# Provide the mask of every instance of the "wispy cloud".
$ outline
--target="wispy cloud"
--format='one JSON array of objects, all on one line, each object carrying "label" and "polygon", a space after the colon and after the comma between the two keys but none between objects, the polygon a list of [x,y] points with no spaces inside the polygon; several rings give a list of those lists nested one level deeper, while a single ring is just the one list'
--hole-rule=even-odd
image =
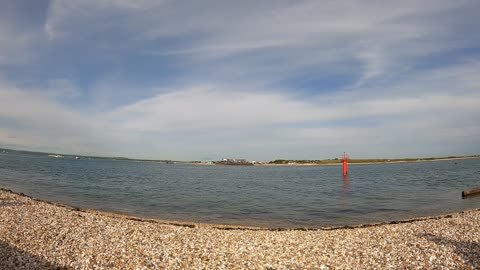
[{"label": "wispy cloud", "polygon": [[[108,1],[71,1],[52,1],[44,30],[51,39],[55,36],[77,39],[99,38],[104,42],[115,42],[114,46],[125,46],[129,50],[136,50],[159,55],[186,55],[190,65],[197,64],[203,68],[211,61],[225,60],[225,65],[244,71],[249,70],[253,73],[267,64],[274,64],[277,70],[270,75],[275,78],[284,77],[293,71],[316,68],[322,70],[333,64],[358,61],[349,71],[358,77],[357,85],[391,71],[411,67],[419,57],[427,57],[433,53],[478,45],[479,40],[475,38],[450,40],[453,36],[462,31],[472,18],[468,10],[477,5],[473,2],[459,1],[454,3],[450,1],[394,2],[382,5],[360,5],[356,1],[344,2],[324,2],[306,1],[293,4],[287,1],[277,1],[273,3],[242,2],[233,4],[214,1],[187,4],[180,1],[166,1],[156,4],[146,1],[132,5]],[[119,45],[118,38],[125,38]]]},{"label": "wispy cloud", "polygon": [[10,21],[0,24],[0,64],[23,63],[16,69],[0,69],[0,124],[0,143],[39,148],[156,158],[176,158],[189,159],[227,155],[267,159],[279,157],[308,158],[332,157],[346,148],[360,156],[393,156],[469,154],[479,150],[479,104],[480,36],[475,34],[480,6],[476,1],[395,1],[378,3],[298,1],[244,1],[238,2],[210,1],[75,1],[53,0],[44,12],[45,18],[41,26],[21,31]]}]

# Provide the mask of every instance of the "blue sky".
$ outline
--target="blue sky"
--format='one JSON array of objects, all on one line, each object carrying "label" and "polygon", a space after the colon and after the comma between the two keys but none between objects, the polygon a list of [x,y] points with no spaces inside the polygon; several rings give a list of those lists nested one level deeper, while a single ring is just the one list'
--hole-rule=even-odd
[{"label": "blue sky", "polygon": [[480,5],[478,1],[225,1],[161,1],[62,0],[56,1],[1,1],[0,6],[0,147],[62,153],[160,159],[213,160],[228,157],[267,160],[280,158],[303,159],[335,158],[345,151],[357,158],[392,158],[480,154],[480,37],[478,33]]}]

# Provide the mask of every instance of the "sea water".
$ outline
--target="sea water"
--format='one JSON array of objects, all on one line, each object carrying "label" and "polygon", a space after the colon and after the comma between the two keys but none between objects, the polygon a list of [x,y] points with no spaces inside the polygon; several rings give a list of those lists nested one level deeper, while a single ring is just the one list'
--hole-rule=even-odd
[{"label": "sea water", "polygon": [[466,189],[480,187],[480,159],[388,164],[350,165],[348,178],[343,178],[341,166],[206,166],[99,159],[49,158],[44,154],[11,152],[7,154],[0,154],[0,186],[41,199],[80,207],[144,217],[178,221],[273,227],[316,227],[390,221],[451,212],[480,207],[480,196],[462,200],[461,192]]}]

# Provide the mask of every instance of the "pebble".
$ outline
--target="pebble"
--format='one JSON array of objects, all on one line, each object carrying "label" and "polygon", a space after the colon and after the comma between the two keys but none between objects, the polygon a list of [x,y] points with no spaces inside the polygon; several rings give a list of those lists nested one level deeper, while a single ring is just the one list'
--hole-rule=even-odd
[{"label": "pebble", "polygon": [[46,202],[4,190],[0,190],[0,269],[480,269],[480,209],[473,209],[440,217],[420,219],[409,222],[358,227],[354,228],[297,230],[274,230],[199,224],[186,224],[149,220],[74,208]]}]

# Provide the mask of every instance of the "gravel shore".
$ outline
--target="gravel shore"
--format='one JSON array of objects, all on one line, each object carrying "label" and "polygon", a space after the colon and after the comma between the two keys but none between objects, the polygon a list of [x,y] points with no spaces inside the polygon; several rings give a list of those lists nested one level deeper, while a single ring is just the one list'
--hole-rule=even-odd
[{"label": "gravel shore", "polygon": [[5,190],[0,190],[0,269],[7,269],[480,269],[480,208],[447,215],[386,224],[361,225],[354,228],[327,228],[311,230],[275,230],[208,225],[204,224],[177,224],[78,209],[37,200]]}]

